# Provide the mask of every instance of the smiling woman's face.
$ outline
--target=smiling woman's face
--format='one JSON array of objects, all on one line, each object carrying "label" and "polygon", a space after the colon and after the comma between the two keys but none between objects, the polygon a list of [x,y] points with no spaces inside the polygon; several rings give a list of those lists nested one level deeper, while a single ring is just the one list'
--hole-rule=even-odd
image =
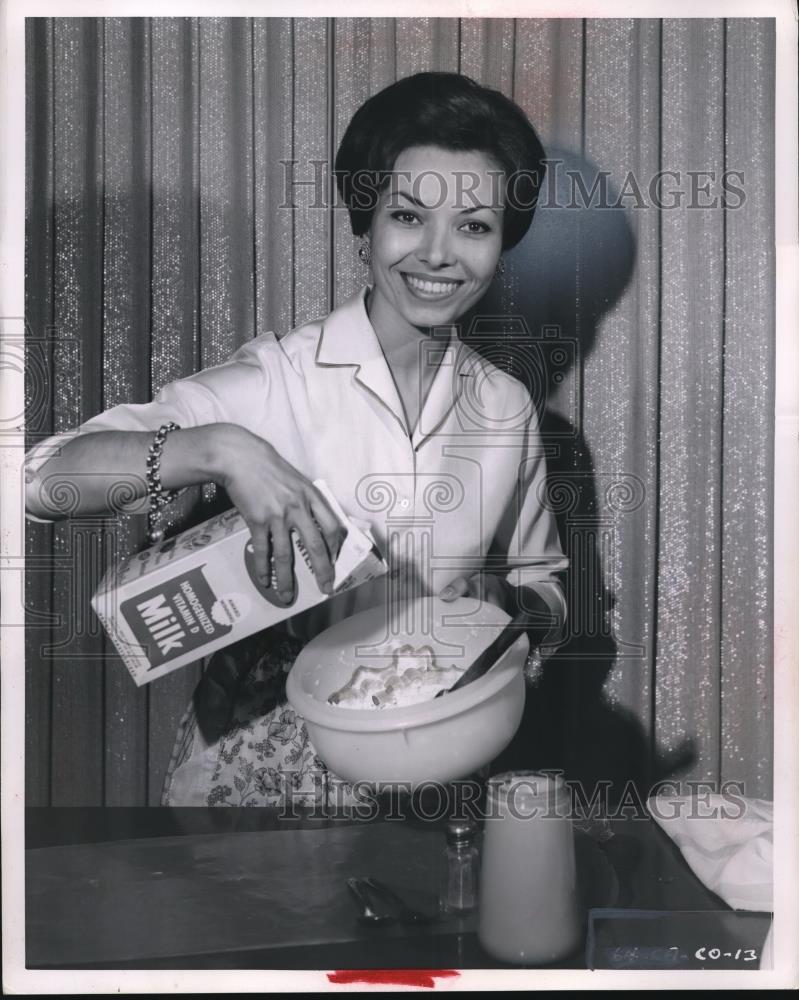
[{"label": "smiling woman's face", "polygon": [[374,289],[370,297],[369,312],[375,328],[401,325],[403,321],[416,327],[446,326],[459,318],[484,295],[493,278],[502,247],[504,179],[499,168],[485,153],[474,151],[453,151],[431,146],[410,147],[397,158],[389,185],[382,193],[373,216],[370,234]]}]

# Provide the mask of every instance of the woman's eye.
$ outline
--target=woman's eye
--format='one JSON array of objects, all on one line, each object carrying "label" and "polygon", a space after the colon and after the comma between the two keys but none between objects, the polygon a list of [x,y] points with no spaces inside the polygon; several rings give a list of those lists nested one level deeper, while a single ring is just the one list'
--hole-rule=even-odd
[{"label": "woman's eye", "polygon": [[487,224],[478,220],[469,220],[464,227],[468,232],[476,234],[490,232],[492,228]]},{"label": "woman's eye", "polygon": [[392,213],[391,218],[407,225],[412,224],[419,220],[416,214],[407,210],[400,210]]}]

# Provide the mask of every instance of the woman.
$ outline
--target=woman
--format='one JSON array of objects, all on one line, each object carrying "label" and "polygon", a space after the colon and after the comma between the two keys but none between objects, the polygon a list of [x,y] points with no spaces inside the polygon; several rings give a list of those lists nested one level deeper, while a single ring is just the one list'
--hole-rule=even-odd
[{"label": "woman", "polygon": [[[279,339],[271,332],[251,340],[225,364],[167,386],[151,404],[118,406],[85,423],[76,433],[47,441],[28,456],[27,510],[39,518],[57,517],[58,483],[80,482],[77,512],[108,511],[108,482],[130,481],[138,502],[156,512],[179,488],[211,481],[223,487],[250,527],[261,580],[273,579],[287,607],[293,599],[292,530],[302,538],[323,591],[330,592],[341,535],[336,519],[312,481],[322,477],[348,514],[368,519],[389,562],[389,575],[337,596],[213,658],[181,727],[162,800],[170,805],[265,804],[306,796],[316,799],[342,787],[316,757],[302,723],[284,703],[285,674],[305,641],[333,623],[362,609],[435,593],[448,600],[467,594],[491,601],[512,613],[521,603],[558,627],[566,612],[557,574],[565,566],[552,513],[542,504],[545,470],[534,407],[525,388],[458,340],[456,322],[479,302],[497,272],[502,251],[517,244],[531,223],[545,153],[522,111],[505,97],[456,74],[424,73],[399,81],[368,100],[353,117],[336,156],[336,180],[372,281],[322,320],[305,324]],[[513,558],[527,567],[507,571]],[[492,574],[491,558],[505,567]]]}]

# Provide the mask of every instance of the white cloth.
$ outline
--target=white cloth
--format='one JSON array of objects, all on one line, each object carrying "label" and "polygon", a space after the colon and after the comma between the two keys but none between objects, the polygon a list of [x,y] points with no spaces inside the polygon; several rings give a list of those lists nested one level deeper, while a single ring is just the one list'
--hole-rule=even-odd
[{"label": "white cloth", "polygon": [[732,908],[768,912],[772,911],[773,887],[772,879],[773,849],[773,803],[765,800],[717,794],[698,796],[661,796],[649,799],[647,805],[654,819],[675,843],[692,870],[705,886],[718,895]]},{"label": "white cloth", "polygon": [[[773,802],[740,796],[731,797],[712,793],[700,796],[661,796],[649,798],[647,806],[654,819],[678,847],[691,869],[704,885],[719,896],[732,908],[764,912],[773,911]],[[773,969],[773,923],[769,929],[761,951],[759,969]]]},{"label": "white cloth", "polygon": [[437,593],[455,577],[483,567],[487,555],[528,562],[527,568],[504,573],[512,583],[533,586],[563,620],[567,609],[558,575],[569,565],[560,547],[555,520],[545,501],[545,460],[534,406],[525,387],[455,338],[430,338],[421,345],[439,365],[414,432],[409,437],[396,387],[366,310],[366,286],[322,320],[308,323],[279,338],[270,331],[245,344],[228,362],[166,386],[150,404],[121,404],[90,420],[75,431],[44,441],[27,455],[28,478],[47,474],[42,465],[71,434],[107,430],[152,431],[171,420],[185,428],[220,422],[237,423],[270,442],[282,456],[311,480],[323,477],[348,515],[370,521],[378,544],[389,560],[391,574],[335,597],[290,620],[289,631],[305,641],[346,616],[386,602],[388,586],[397,597]]}]

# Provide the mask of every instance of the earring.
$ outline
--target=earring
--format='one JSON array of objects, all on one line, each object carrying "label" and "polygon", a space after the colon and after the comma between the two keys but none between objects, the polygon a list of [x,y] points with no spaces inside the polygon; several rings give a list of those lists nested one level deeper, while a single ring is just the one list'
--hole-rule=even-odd
[{"label": "earring", "polygon": [[363,237],[360,245],[358,249],[358,257],[365,265],[369,266],[371,263],[371,245],[368,237]]},{"label": "earring", "polygon": [[504,259],[501,255],[497,262],[495,269],[495,277],[500,278],[504,276],[505,270],[505,263]]}]

